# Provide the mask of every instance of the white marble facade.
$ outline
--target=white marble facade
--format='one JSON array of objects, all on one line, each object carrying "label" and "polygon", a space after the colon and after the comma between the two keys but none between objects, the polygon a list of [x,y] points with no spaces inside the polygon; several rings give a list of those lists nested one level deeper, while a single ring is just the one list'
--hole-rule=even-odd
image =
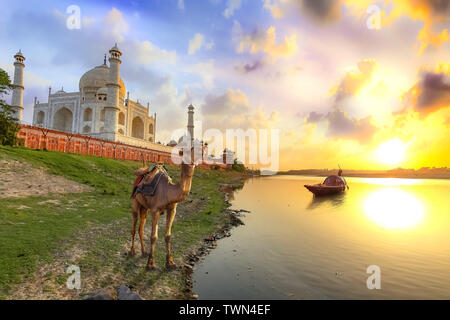
[{"label": "white marble facade", "polygon": [[138,102],[130,100],[123,81],[119,75],[119,70],[121,51],[115,46],[110,50],[109,67],[106,62],[106,57],[103,64],[88,71],[82,76],[79,82],[79,92],[66,92],[62,89],[54,93],[49,88],[48,103],[41,103],[35,99],[33,125],[40,126],[51,129],[80,134],[142,146],[154,145],[155,137],[155,128],[156,114],[149,117],[149,104],[146,108]]}]

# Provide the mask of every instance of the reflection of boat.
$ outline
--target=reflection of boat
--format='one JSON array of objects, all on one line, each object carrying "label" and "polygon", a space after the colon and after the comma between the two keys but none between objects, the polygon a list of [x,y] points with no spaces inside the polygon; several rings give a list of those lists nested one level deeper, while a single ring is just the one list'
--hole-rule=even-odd
[{"label": "reflection of boat", "polygon": [[325,195],[336,194],[345,191],[346,187],[348,188],[348,187],[344,178],[340,176],[333,175],[328,177],[327,177],[322,184],[309,185],[305,185],[306,188],[316,196],[321,196]]},{"label": "reflection of boat", "polygon": [[328,205],[335,208],[340,206],[344,203],[345,199],[345,194],[344,192],[340,192],[340,193],[321,196],[315,196],[311,198],[311,201],[307,207],[308,210],[315,210],[315,209],[325,205]]}]

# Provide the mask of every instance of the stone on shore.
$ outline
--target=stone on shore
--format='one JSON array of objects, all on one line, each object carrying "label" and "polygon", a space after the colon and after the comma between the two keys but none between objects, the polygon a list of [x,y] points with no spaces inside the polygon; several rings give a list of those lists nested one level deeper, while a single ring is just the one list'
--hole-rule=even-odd
[{"label": "stone on shore", "polygon": [[131,291],[127,286],[123,285],[121,285],[118,290],[118,300],[143,300],[143,298],[139,295],[138,294]]}]

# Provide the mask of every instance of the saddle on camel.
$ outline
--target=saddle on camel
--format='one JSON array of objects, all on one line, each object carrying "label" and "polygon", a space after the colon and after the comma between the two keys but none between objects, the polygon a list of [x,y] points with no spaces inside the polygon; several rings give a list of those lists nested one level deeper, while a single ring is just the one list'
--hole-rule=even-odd
[{"label": "saddle on camel", "polygon": [[[153,196],[155,193],[162,176],[166,176],[170,180],[171,180],[169,176],[167,167],[163,164],[156,164],[151,168],[141,168],[136,171],[137,176],[133,184],[133,189],[130,199],[134,199],[137,193],[141,193],[145,195]],[[144,179],[148,174],[150,183],[143,183]]]}]

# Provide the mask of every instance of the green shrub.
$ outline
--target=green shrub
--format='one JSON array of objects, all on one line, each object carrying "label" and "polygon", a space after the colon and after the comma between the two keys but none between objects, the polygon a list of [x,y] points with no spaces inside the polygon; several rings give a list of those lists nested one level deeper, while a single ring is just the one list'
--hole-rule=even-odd
[{"label": "green shrub", "polygon": [[235,159],[233,164],[232,166],[232,170],[239,172],[243,172],[246,171],[246,168],[244,164],[240,163],[239,163],[237,159]]}]

